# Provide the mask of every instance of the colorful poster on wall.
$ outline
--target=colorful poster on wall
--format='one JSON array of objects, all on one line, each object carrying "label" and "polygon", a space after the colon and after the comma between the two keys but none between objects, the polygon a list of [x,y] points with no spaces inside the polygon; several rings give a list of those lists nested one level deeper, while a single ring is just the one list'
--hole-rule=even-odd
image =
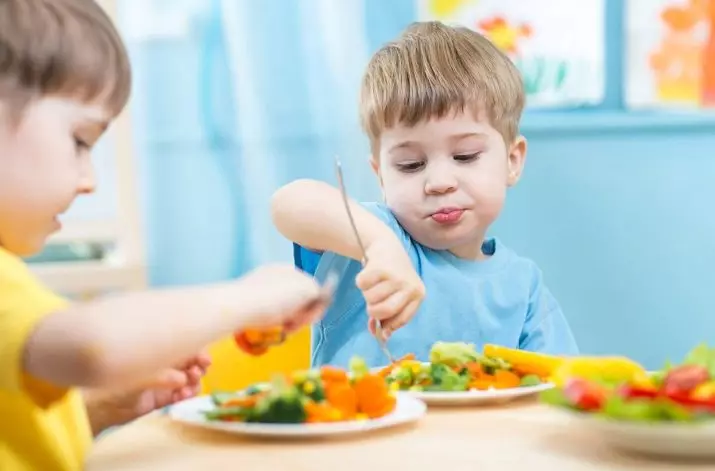
[{"label": "colorful poster on wall", "polygon": [[715,106],[715,0],[630,0],[627,5],[626,36],[627,47],[625,69],[625,101],[628,106],[634,108],[698,108]]},{"label": "colorful poster on wall", "polygon": [[584,106],[598,104],[603,100],[605,84],[604,67],[605,58],[604,45],[604,0],[417,0],[419,20],[439,20],[449,24],[466,26],[482,33],[509,55],[522,73],[527,94],[527,106],[531,108]]}]

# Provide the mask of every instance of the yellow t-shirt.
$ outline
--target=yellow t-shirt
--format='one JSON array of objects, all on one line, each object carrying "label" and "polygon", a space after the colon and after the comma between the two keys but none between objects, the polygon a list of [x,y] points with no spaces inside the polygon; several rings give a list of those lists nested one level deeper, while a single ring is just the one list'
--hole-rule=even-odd
[{"label": "yellow t-shirt", "polygon": [[83,469],[85,457],[93,440],[84,404],[79,390],[55,387],[28,376],[22,371],[22,357],[25,345],[34,329],[45,316],[64,308],[67,303],[41,285],[31,273],[22,260],[0,248],[0,471],[77,471]]}]

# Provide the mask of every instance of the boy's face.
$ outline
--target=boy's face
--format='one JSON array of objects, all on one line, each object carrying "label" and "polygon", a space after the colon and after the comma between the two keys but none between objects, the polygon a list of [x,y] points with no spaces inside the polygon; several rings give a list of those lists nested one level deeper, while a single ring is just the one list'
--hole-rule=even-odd
[{"label": "boy's face", "polygon": [[0,194],[0,246],[19,255],[30,255],[41,250],[48,236],[62,228],[58,217],[67,210],[78,195],[92,193],[95,187],[95,180],[90,151],[107,126],[108,118],[102,109],[70,99],[44,98],[29,104],[23,111],[20,121],[13,122],[0,101]]},{"label": "boy's face", "polygon": [[526,141],[520,137],[507,148],[501,134],[484,119],[475,119],[470,113],[466,112],[422,122],[412,127],[398,125],[383,132],[380,139],[380,156],[373,160],[373,167],[378,174],[386,202],[406,231],[420,244],[438,250],[448,250],[460,257],[478,259],[482,257],[481,248],[486,231],[498,216],[503,206],[507,188],[515,184],[521,175],[526,151]]}]

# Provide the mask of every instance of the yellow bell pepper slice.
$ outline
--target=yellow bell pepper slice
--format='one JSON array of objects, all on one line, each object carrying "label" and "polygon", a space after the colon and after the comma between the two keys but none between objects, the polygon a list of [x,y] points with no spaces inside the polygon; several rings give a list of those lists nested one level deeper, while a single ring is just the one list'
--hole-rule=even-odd
[{"label": "yellow bell pepper slice", "polygon": [[566,358],[522,350],[514,349],[492,344],[486,344],[483,348],[483,354],[488,357],[493,358],[499,358],[509,363],[513,369],[522,375],[536,375],[542,378],[547,378],[551,376],[555,370],[563,364]]},{"label": "yellow bell pepper slice", "polygon": [[651,383],[650,377],[645,369],[638,363],[625,357],[575,357],[566,360],[556,369],[551,377],[551,381],[558,387],[563,387],[571,378],[579,378],[591,380],[600,380],[615,383],[625,383],[643,386]]},{"label": "yellow bell pepper slice", "polygon": [[710,400],[715,398],[715,381],[710,381],[705,383],[698,386],[692,393],[692,398],[699,400]]}]

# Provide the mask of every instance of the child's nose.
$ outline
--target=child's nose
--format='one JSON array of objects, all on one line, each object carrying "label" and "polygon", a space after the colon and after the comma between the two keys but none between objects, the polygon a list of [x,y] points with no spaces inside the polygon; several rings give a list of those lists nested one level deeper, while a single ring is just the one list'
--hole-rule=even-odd
[{"label": "child's nose", "polygon": [[78,184],[77,192],[80,194],[90,194],[95,192],[96,188],[96,178],[94,169],[92,165],[88,165],[84,170]]},{"label": "child's nose", "polygon": [[428,176],[425,186],[425,192],[428,194],[436,194],[434,195],[449,193],[455,191],[458,185],[456,177],[452,174],[448,172],[440,172],[440,173]]}]

